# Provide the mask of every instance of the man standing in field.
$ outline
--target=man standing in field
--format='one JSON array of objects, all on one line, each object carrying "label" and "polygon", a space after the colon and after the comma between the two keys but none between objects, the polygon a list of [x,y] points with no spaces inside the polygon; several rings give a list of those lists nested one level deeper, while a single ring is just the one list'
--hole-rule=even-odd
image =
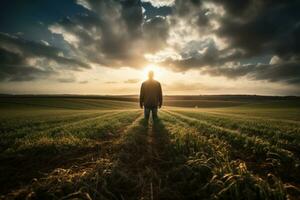
[{"label": "man standing in field", "polygon": [[161,84],[157,81],[153,79],[154,75],[154,71],[149,71],[148,76],[148,80],[144,81],[142,84],[140,92],[140,107],[143,108],[144,106],[144,116],[146,121],[148,121],[149,120],[150,112],[152,112],[152,115],[153,121],[157,119],[157,112],[158,108],[161,108],[163,99],[162,96],[162,91]]}]

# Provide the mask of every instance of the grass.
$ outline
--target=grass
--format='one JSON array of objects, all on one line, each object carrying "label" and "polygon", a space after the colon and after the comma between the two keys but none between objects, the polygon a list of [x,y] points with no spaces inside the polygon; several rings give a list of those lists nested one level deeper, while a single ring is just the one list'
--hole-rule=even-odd
[{"label": "grass", "polygon": [[206,102],[202,108],[190,108],[195,101],[180,99],[176,105],[176,99],[171,99],[170,107],[166,107],[159,112],[159,120],[146,123],[142,116],[142,111],[138,109],[136,103],[116,100],[86,98],[6,97],[0,99],[0,109],[3,114],[0,117],[1,133],[0,150],[0,191],[2,199],[170,199],[297,199],[300,195],[300,153],[299,149],[300,135],[300,104],[293,100],[256,102],[236,99],[224,103],[224,100],[201,100],[196,103]]}]

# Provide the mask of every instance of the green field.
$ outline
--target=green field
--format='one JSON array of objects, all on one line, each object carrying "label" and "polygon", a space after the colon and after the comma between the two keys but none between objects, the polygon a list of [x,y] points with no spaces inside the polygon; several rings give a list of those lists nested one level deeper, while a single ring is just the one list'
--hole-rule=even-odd
[{"label": "green field", "polygon": [[167,97],[165,105],[159,112],[159,120],[155,122],[145,123],[142,110],[137,107],[136,98],[108,97],[99,98],[91,97],[46,97],[6,96],[0,98],[0,138],[0,199],[147,199],[299,199],[300,195],[300,98],[230,97]]}]

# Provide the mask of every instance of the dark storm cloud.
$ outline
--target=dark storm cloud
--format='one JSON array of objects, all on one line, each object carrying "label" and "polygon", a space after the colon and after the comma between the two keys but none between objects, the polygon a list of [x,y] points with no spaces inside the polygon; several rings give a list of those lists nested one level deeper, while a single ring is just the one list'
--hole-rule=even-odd
[{"label": "dark storm cloud", "polygon": [[194,51],[184,52],[182,54],[183,59],[179,60],[173,59],[172,58],[165,60],[162,64],[166,66],[170,67],[178,71],[185,71],[189,69],[197,68],[199,69],[205,66],[209,66],[217,64],[220,60],[218,59],[219,55],[219,53],[215,46],[216,45],[211,45],[206,48],[200,54],[198,51]]},{"label": "dark storm cloud", "polygon": [[195,8],[196,10],[198,6],[198,9],[201,5],[201,1],[182,0],[176,0],[175,2],[175,6],[173,7],[174,11],[174,13],[175,13],[183,17],[183,16],[190,15]]},{"label": "dark storm cloud", "polygon": [[[230,61],[234,60],[243,56],[243,54],[241,51],[234,49],[229,50],[231,49],[218,50],[215,43],[211,40],[206,40],[208,41],[202,41],[201,43],[202,45],[197,44],[198,43],[194,41],[193,40],[188,48],[189,50],[181,53],[182,59],[178,60],[170,58],[161,63],[165,66],[171,67],[177,71],[185,71],[191,69],[200,69],[208,66],[213,67],[218,66]],[[196,43],[196,48],[193,51],[193,47]],[[199,50],[200,49],[201,49],[200,53]],[[199,48],[198,50],[197,47]]]},{"label": "dark storm cloud", "polygon": [[[21,38],[2,33],[0,33],[0,65],[1,81],[24,81],[47,77],[47,75],[51,75],[55,74],[56,68],[60,68],[64,70],[78,70],[90,68],[90,66],[78,60],[70,58],[64,57],[59,49],[37,42],[25,40]],[[52,66],[54,62],[54,64],[58,66]]]},{"label": "dark storm cloud", "polygon": [[[212,19],[217,19],[204,4],[207,1],[193,0],[176,0],[174,5],[172,14],[169,18],[171,28],[175,29],[179,27],[181,32],[178,33],[179,39],[182,38],[187,37],[190,35],[193,37],[191,41],[185,42],[184,47],[180,47],[174,46],[181,58],[168,58],[159,64],[172,68],[177,71],[185,71],[191,69],[199,69],[205,66],[213,66],[218,65],[224,63],[228,60],[241,55],[240,51],[236,49],[230,49],[220,50],[211,36],[214,32],[214,28],[212,23]],[[198,32],[198,36],[193,36],[194,32]],[[189,32],[186,30],[192,30]]]},{"label": "dark storm cloud", "polygon": [[[225,76],[229,78],[238,78],[246,75],[251,77],[256,80],[267,80],[271,82],[280,81],[292,84],[298,83],[299,78],[300,58],[300,14],[299,9],[300,5],[300,1],[293,0],[289,1],[269,0],[244,0],[246,1],[233,0],[195,1],[191,0],[185,1],[181,0],[177,0],[174,9],[174,13],[179,16],[172,19],[175,25],[180,18],[190,22],[187,26],[197,26],[200,32],[209,33],[225,40],[227,44],[227,48],[221,49],[212,42],[208,43],[204,46],[198,45],[196,41],[191,41],[198,49],[193,47],[192,51],[190,47],[194,45],[186,44],[186,48],[180,52],[181,59],[168,58],[162,64],[170,67],[178,71],[185,71],[191,69],[201,69],[205,68],[205,72],[215,76]],[[265,57],[269,55],[277,55],[282,60],[282,64],[272,64],[264,63],[259,66],[259,57]],[[210,10],[203,6],[205,2],[213,3],[224,8],[224,15],[210,14]],[[210,21],[213,19],[220,23],[218,29],[212,29]],[[246,60],[252,60],[246,67],[243,62]],[[227,67],[233,62],[236,63],[234,68]],[[192,23],[191,14],[198,23]],[[196,7],[199,11],[194,11]],[[206,43],[202,41],[200,44]],[[258,58],[256,62],[254,58]]]},{"label": "dark storm cloud", "polygon": [[266,65],[262,65],[258,67],[257,66],[257,71],[255,75],[254,76],[255,79],[260,80],[268,80],[272,82],[283,81],[284,81],[291,84],[300,84],[300,68],[299,61],[295,62],[291,61],[291,62],[282,63],[280,64]]},{"label": "dark storm cloud", "polygon": [[[50,19],[44,21],[46,26],[57,43],[53,42],[48,35],[45,39],[40,37],[35,41],[27,40],[7,34],[0,33],[1,80],[30,80],[60,72],[60,70],[73,72],[91,68],[90,65],[96,65],[117,68],[126,66],[136,68],[143,67],[151,61],[146,60],[152,58],[156,62],[161,61],[161,65],[177,71],[183,71],[194,69],[215,76],[224,76],[231,78],[247,77],[256,80],[266,80],[272,82],[283,82],[296,85],[299,81],[300,51],[300,0],[294,0],[285,1],[279,0],[182,0],[168,1],[168,7],[160,7],[161,1],[147,1],[142,3],[138,0],[77,0],[76,4],[72,2],[69,10],[65,15],[58,6],[53,6],[54,12],[58,9],[60,12],[59,16],[52,14]],[[272,56],[277,56],[281,62],[268,62]],[[43,39],[53,45],[58,44],[59,48],[40,42]],[[15,70],[23,71],[24,77],[19,76]],[[33,15],[30,19],[36,19]]]},{"label": "dark storm cloud", "polygon": [[244,14],[245,10],[246,10],[251,6],[254,1],[252,0],[219,0],[214,0],[214,2],[218,3],[222,5],[223,5],[227,12],[233,15],[240,16],[240,15]]},{"label": "dark storm cloud", "polygon": [[[157,17],[144,21],[141,2],[137,0],[118,1],[114,0],[101,1],[83,0],[77,2],[92,12],[86,15],[77,15],[70,18],[66,18],[50,27],[50,30],[54,33],[61,34],[72,48],[74,54],[87,58],[91,62],[109,67],[121,67],[125,66],[134,67],[143,67],[147,62],[143,55],[146,52],[153,52],[159,50],[163,46],[168,35],[168,25],[163,17]],[[70,40],[68,36],[76,38],[75,40]]]},{"label": "dark storm cloud", "polygon": [[37,79],[46,78],[51,74],[56,74],[54,71],[50,70],[44,70],[40,69],[30,66],[23,66],[19,65],[15,66],[9,65],[1,65],[0,69],[0,81],[29,81]]},{"label": "dark storm cloud", "polygon": [[244,57],[249,58],[256,56],[261,56],[268,54],[278,55],[283,61],[281,64],[266,64],[253,66],[249,65],[246,71],[242,65],[232,72],[229,68],[225,73],[229,77],[235,73],[238,75],[249,70],[248,74],[253,78],[257,80],[267,80],[272,82],[283,81],[292,84],[299,84],[300,76],[300,14],[299,9],[300,5],[300,1],[288,1],[268,0],[260,1],[249,0],[245,1],[225,1],[219,2],[224,5],[227,12],[224,18],[220,20],[221,24],[218,34],[220,37],[224,37],[230,41],[230,48],[241,48],[245,53]]},{"label": "dark storm cloud", "polygon": [[27,81],[32,80],[37,78],[46,77],[50,74],[55,74],[55,72],[50,69],[46,70],[41,69],[26,65],[26,63],[23,57],[18,54],[11,52],[7,51],[4,49],[0,48],[0,81]]},{"label": "dark storm cloud", "polygon": [[299,62],[295,62],[291,61],[291,62],[280,63],[274,64],[268,64],[246,65],[240,65],[225,67],[206,68],[201,72],[214,76],[223,76],[234,79],[241,77],[246,76],[251,79],[258,80],[266,80],[272,82],[276,82],[280,81],[285,82],[289,84],[300,84],[300,73]]},{"label": "dark storm cloud", "polygon": [[181,19],[182,18],[186,18],[187,22],[192,26],[195,26],[195,28],[199,28],[202,31],[206,28],[210,26],[209,21],[209,15],[207,15],[207,14],[209,10],[208,9],[203,7],[203,1],[199,0],[176,0],[173,9],[173,13],[175,17],[175,18],[172,19],[173,25],[176,25],[176,21]]},{"label": "dark storm cloud", "polygon": [[225,1],[225,8],[228,8],[227,15],[220,20],[221,26],[218,32],[218,36],[225,37],[230,40],[232,47],[239,47],[245,50],[250,56],[270,52],[278,54],[283,57],[288,56],[288,57],[300,53],[300,46],[299,48],[300,40],[299,36],[300,30],[300,14],[299,9],[300,5],[300,1],[272,1],[268,0],[262,1],[252,1],[248,0],[241,4],[234,4],[235,1]]},{"label": "dark storm cloud", "polygon": [[29,41],[15,36],[7,35],[9,34],[0,33],[0,47],[7,49],[9,51],[15,51],[20,53],[24,58],[39,57],[43,58],[50,59],[60,64],[65,65],[69,65],[70,68],[76,70],[81,68],[85,68],[87,69],[91,67],[87,64],[78,60],[70,58],[64,57],[62,51],[55,47],[45,45],[45,44],[33,41]]},{"label": "dark storm cloud", "polygon": [[162,48],[166,45],[166,41],[169,35],[169,30],[168,25],[164,17],[154,17],[154,18],[147,20],[144,25],[143,28],[145,34],[144,35],[144,40],[147,41],[147,50],[151,52],[154,52],[161,49]]}]

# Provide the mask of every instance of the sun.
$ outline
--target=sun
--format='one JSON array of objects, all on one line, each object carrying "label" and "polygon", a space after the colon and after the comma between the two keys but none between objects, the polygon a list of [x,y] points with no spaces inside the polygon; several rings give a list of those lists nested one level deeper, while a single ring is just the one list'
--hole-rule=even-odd
[{"label": "sun", "polygon": [[153,71],[154,73],[154,79],[161,79],[163,75],[163,70],[159,67],[155,65],[151,64],[149,65],[148,65],[144,68],[143,73],[143,77],[144,79],[148,79],[148,73],[149,71]]}]

